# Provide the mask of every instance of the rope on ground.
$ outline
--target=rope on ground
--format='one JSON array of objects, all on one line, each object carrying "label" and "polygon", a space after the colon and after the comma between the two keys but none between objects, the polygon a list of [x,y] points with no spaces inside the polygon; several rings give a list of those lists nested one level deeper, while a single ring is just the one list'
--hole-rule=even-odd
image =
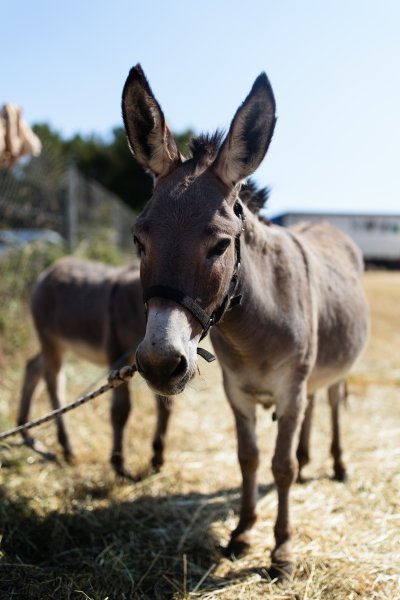
[{"label": "rope on ground", "polygon": [[124,383],[127,383],[133,376],[137,370],[135,365],[130,366],[126,365],[120,369],[116,369],[111,371],[108,377],[108,382],[96,390],[85,395],[68,404],[49,413],[47,415],[36,420],[25,423],[7,431],[0,433],[0,441],[24,431],[45,423],[92,400],[110,390],[115,388]]}]

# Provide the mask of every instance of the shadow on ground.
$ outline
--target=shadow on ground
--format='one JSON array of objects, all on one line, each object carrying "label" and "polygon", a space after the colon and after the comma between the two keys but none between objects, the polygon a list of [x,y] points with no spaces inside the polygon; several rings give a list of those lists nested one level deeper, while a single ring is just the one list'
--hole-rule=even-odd
[{"label": "shadow on ground", "polygon": [[[209,570],[210,574],[200,586],[212,587],[221,585],[222,581],[212,577],[212,569],[223,559],[218,539],[213,531],[213,523],[225,520],[232,509],[237,512],[239,505],[239,489],[222,490],[212,494],[165,495],[157,496],[145,495],[132,501],[115,503],[108,501],[106,507],[90,509],[90,503],[67,514],[55,512],[42,516],[32,509],[27,499],[11,500],[4,488],[0,493],[0,521],[2,537],[0,560],[0,598],[38,598],[42,599],[89,598],[94,600],[136,598],[160,599],[185,596],[188,591],[194,591]],[[260,488],[260,496],[270,493],[272,486]],[[96,490],[91,490],[92,498],[96,498]]]}]

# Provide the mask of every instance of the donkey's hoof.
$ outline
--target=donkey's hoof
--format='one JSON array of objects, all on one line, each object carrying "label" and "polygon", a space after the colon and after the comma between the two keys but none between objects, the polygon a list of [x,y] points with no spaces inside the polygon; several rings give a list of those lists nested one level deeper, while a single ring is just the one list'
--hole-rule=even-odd
[{"label": "donkey's hoof", "polygon": [[348,475],[346,469],[342,467],[336,467],[335,466],[333,479],[339,482],[344,483],[349,480],[348,479]]},{"label": "donkey's hoof", "polygon": [[54,462],[58,464],[59,465],[60,463],[57,457],[57,455],[51,452],[47,451],[43,451],[41,454],[44,459],[50,462]]},{"label": "donkey's hoof", "polygon": [[126,469],[121,465],[117,467],[113,465],[114,470],[117,477],[121,482],[130,483],[138,483],[146,479],[155,473],[154,467],[150,466],[140,471],[135,475]]},{"label": "donkey's hoof", "polygon": [[128,481],[134,481],[137,479],[126,469],[121,461],[116,461],[112,460],[112,466],[116,476],[120,479]]},{"label": "donkey's hoof", "polygon": [[293,563],[289,561],[284,561],[280,562],[273,562],[268,570],[268,575],[272,581],[278,582],[282,582],[287,581],[290,577],[293,571]]},{"label": "donkey's hoof", "polygon": [[110,458],[111,465],[116,475],[119,476],[124,477],[127,473],[124,466],[124,461],[120,453],[116,453],[111,455],[111,460]]},{"label": "donkey's hoof", "polygon": [[299,472],[297,476],[296,483],[301,484],[307,483],[305,482],[307,481],[306,479],[299,470]]},{"label": "donkey's hoof", "polygon": [[142,480],[143,478],[141,474],[133,475],[130,471],[126,469],[124,465],[124,461],[120,453],[116,453],[111,456],[111,464],[115,474],[118,480],[122,482],[129,483],[136,483]]},{"label": "donkey's hoof", "polygon": [[226,548],[222,548],[222,552],[223,556],[231,560],[237,559],[245,555],[250,549],[250,545],[249,541],[241,537],[242,538],[232,538]]},{"label": "donkey's hoof", "polygon": [[164,460],[162,456],[156,454],[152,457],[151,462],[151,467],[154,471],[158,473],[161,469],[164,463]]},{"label": "donkey's hoof", "polygon": [[115,469],[115,473],[117,477],[121,482],[130,483],[137,483],[143,479],[140,475],[134,475],[124,468],[122,467],[118,469]]},{"label": "donkey's hoof", "polygon": [[23,444],[30,448],[33,448],[35,451],[37,448],[38,443],[36,439],[36,438],[30,436],[26,434],[24,435],[23,436]]},{"label": "donkey's hoof", "polygon": [[47,450],[46,446],[41,442],[35,438],[28,436],[24,437],[24,444],[30,448],[35,452],[40,455],[43,459],[50,462],[54,462],[58,463],[57,455]]},{"label": "donkey's hoof", "polygon": [[73,466],[77,465],[78,461],[76,457],[72,451],[64,451],[64,458],[68,465]]}]

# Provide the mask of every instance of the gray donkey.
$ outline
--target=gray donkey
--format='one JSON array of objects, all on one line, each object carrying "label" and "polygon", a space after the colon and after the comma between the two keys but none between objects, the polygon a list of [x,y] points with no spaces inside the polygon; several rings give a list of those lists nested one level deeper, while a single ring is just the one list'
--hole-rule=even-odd
[{"label": "gray donkey", "polygon": [[292,567],[289,491],[298,474],[297,445],[309,395],[321,387],[330,386],[334,393],[366,344],[368,328],[368,308],[362,284],[363,261],[359,250],[347,236],[326,222],[306,223],[290,230],[275,226],[266,226],[239,200],[242,181],[255,171],[265,156],[275,127],[275,99],[265,72],[257,78],[248,96],[236,112],[227,135],[202,136],[192,143],[192,157],[186,159],[182,156],[141,68],[138,64],[130,72],[123,90],[122,111],[129,144],[137,160],[154,175],[155,185],[152,197],[138,218],[134,228],[135,240],[141,256],[141,278],[148,314],[145,336],[136,351],[136,366],[155,393],[169,396],[180,393],[196,372],[197,345],[210,329],[213,345],[222,368],[225,391],[236,421],[239,461],[242,474],[242,500],[238,525],[232,533],[227,552],[237,555],[249,544],[249,533],[256,520],[258,450],[256,436],[256,403],[275,407],[278,430],[272,466],[278,497],[271,574],[287,573]]},{"label": "gray donkey", "polygon": [[[142,290],[138,271],[131,268],[119,268],[91,261],[68,257],[59,260],[43,273],[35,287],[31,299],[31,311],[42,350],[27,362],[22,390],[18,419],[18,425],[27,422],[33,393],[40,380],[44,376],[53,409],[59,408],[64,400],[64,384],[61,367],[64,353],[68,349],[94,363],[115,368],[134,362],[136,347],[145,332],[145,312],[142,299]],[[113,437],[111,460],[112,466],[118,475],[131,477],[124,466],[123,435],[131,407],[129,388],[127,384],[123,384],[112,391],[111,418]],[[164,442],[172,404],[170,399],[156,394],[158,415],[153,441],[152,466],[158,469],[163,463]],[[57,418],[58,439],[62,447],[65,459],[69,461],[73,458],[72,447],[63,416]],[[35,448],[38,444],[24,432],[25,442]]]}]

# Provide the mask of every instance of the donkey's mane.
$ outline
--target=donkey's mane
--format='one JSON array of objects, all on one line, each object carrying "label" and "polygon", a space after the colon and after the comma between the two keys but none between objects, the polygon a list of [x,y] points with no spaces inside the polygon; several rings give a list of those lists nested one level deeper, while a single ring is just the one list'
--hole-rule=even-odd
[{"label": "donkey's mane", "polygon": [[242,186],[240,192],[240,197],[242,201],[249,209],[253,213],[258,216],[259,216],[260,220],[266,220],[261,216],[259,214],[260,210],[264,207],[268,200],[270,193],[270,189],[267,187],[262,188],[258,188],[256,184],[253,179],[248,179]]},{"label": "donkey's mane", "polygon": [[[193,169],[206,168],[214,161],[222,145],[224,134],[222,130],[217,129],[213,134],[202,133],[192,138],[189,146],[190,154],[190,160],[193,165]],[[257,215],[262,222],[269,223],[268,219],[260,215],[260,210],[264,207],[268,200],[270,192],[269,187],[258,188],[255,182],[250,178],[240,187],[240,197],[243,202],[253,214]]]},{"label": "donkey's mane", "polygon": [[221,147],[224,135],[222,130],[217,129],[214,133],[210,134],[208,133],[204,133],[192,138],[189,148],[190,150],[192,160],[195,168],[199,166],[206,167],[216,158],[218,152]]}]

